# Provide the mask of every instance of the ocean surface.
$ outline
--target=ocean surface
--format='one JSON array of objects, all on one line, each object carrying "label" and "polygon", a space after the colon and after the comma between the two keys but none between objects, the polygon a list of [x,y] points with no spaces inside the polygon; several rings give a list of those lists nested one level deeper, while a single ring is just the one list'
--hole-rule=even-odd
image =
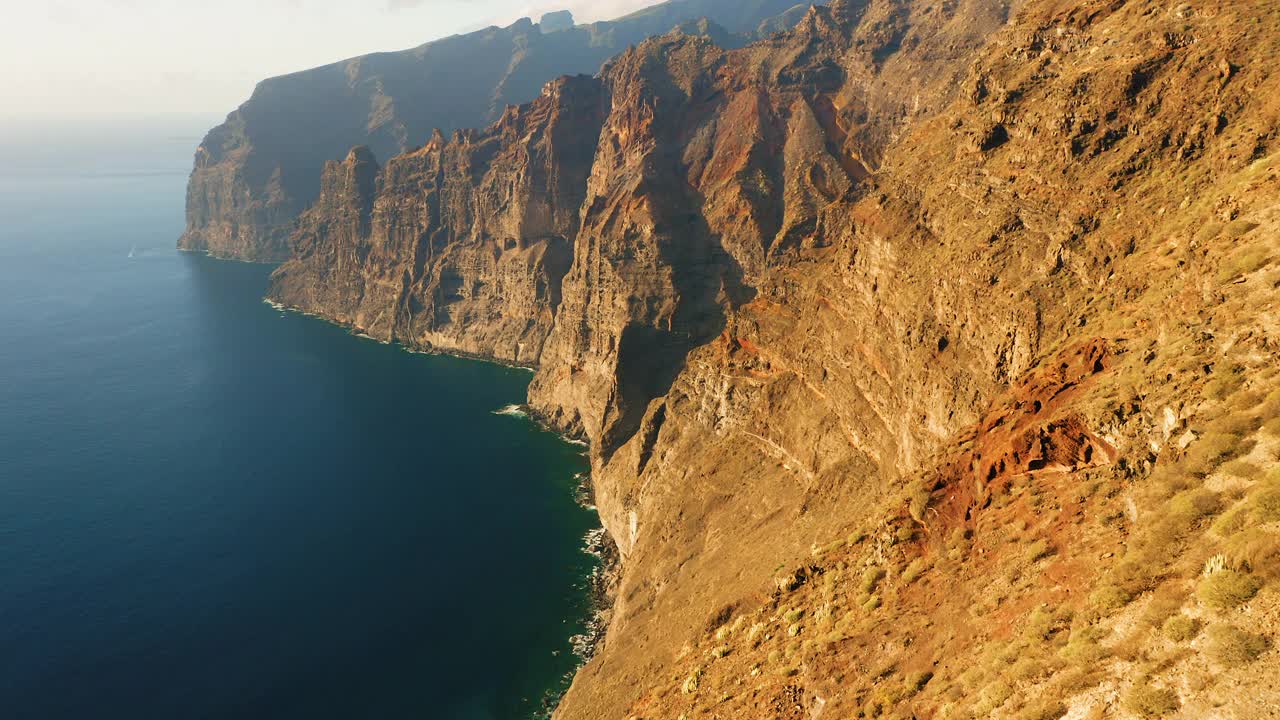
[{"label": "ocean surface", "polygon": [[182,228],[185,182],[194,149],[213,117],[0,127],[0,716],[8,720],[338,719],[519,720],[531,718],[577,664],[569,643],[590,615],[586,584],[596,562],[582,547],[597,518],[575,503],[576,476],[587,469],[581,450],[500,409],[523,400],[530,373],[489,364],[415,354],[361,339],[315,319],[277,311],[260,301],[271,268],[217,261],[172,249]]}]

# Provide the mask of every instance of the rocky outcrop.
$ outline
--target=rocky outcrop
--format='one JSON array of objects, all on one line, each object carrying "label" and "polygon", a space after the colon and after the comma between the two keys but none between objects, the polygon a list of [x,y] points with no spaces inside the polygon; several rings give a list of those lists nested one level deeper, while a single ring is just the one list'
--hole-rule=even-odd
[{"label": "rocky outcrop", "polygon": [[294,220],[317,199],[325,162],[342,157],[352,146],[365,145],[383,162],[425,141],[435,128],[449,134],[455,129],[480,127],[498,119],[509,105],[532,101],[546,83],[561,75],[594,74],[605,60],[635,43],[684,23],[708,17],[726,29],[726,36],[749,37],[760,24],[794,7],[792,0],[760,0],[744,6],[737,0],[672,0],[616,21],[574,26],[570,17],[552,13],[545,29],[525,19],[505,28],[492,28],[433,42],[404,52],[375,54],[261,82],[249,100],[206,136],[197,151],[187,195],[187,226],[178,247],[241,260],[280,261],[289,257],[288,241]]},{"label": "rocky outcrop", "polygon": [[[805,13],[793,30],[732,50],[697,34],[674,33],[645,42],[608,64],[597,79],[566,80],[484,132],[463,133],[387,163],[369,200],[371,165],[361,152],[330,168],[324,198],[303,220],[297,257],[274,275],[273,298],[415,347],[472,353],[538,365],[529,402],[545,421],[591,440],[595,500],[624,563],[604,643],[565,697],[558,718],[1084,717],[1164,715],[1262,717],[1277,701],[1267,684],[1279,662],[1264,640],[1280,626],[1280,534],[1261,504],[1279,481],[1280,356],[1275,233],[1280,229],[1274,11],[1257,4],[1169,5],[1151,1],[841,0]],[[1249,599],[1227,608],[1198,591],[1221,571],[1248,577]],[[553,237],[560,262],[526,263],[520,249]],[[1191,640],[1162,629],[1172,616],[1194,618]],[[1222,654],[1222,638],[1250,638],[1249,653]],[[1198,622],[1220,629],[1197,641]]]},{"label": "rocky outcrop", "polygon": [[563,278],[570,265],[593,148],[584,138],[598,137],[604,113],[602,86],[598,79],[582,76],[555,81],[529,106],[509,108],[500,121],[484,131],[458,131],[449,139],[438,133],[421,149],[392,159],[379,174],[367,150],[353,151],[344,163],[329,163],[318,203],[301,218],[294,243],[297,255],[274,274],[268,297],[317,313],[376,337],[418,348],[487,357],[520,365],[537,365],[561,299]]}]

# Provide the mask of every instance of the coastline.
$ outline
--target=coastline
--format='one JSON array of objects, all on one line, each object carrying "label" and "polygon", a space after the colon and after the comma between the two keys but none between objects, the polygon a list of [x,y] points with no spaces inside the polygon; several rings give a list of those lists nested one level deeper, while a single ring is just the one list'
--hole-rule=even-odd
[{"label": "coastline", "polygon": [[[261,301],[279,312],[296,313],[346,330],[354,337],[397,347],[410,354],[451,357],[481,362],[534,373],[539,369],[537,365],[508,361],[479,354],[456,350],[433,347],[427,348],[407,345],[397,340],[385,340],[368,335],[364,330],[352,324],[334,320],[334,319],[279,302],[265,295]],[[221,258],[204,253],[207,257],[226,262],[244,262],[239,260]]]},{"label": "coastline", "polygon": [[[585,580],[584,591],[587,597],[587,614],[582,620],[584,631],[568,637],[571,650],[579,660],[558,686],[548,690],[542,701],[543,708],[537,718],[551,718],[580,670],[596,656],[606,638],[622,573],[621,555],[615,540],[599,518],[591,472],[587,471],[577,476],[578,483],[573,500],[577,505],[594,513],[598,524],[583,537],[581,551],[597,559],[597,566]],[[492,364],[533,373],[537,371],[537,367],[459,351],[415,348],[396,341],[378,339],[368,335],[350,323],[344,323],[264,297],[262,302],[280,313],[294,313],[347,330],[353,337],[395,347],[409,354],[449,357]],[[525,402],[510,405],[491,412],[530,422],[545,431],[553,434],[564,443],[581,448],[585,456],[590,454],[590,443],[578,434],[563,433]],[[218,261],[241,262],[237,260],[221,258],[205,253],[201,253]]]}]

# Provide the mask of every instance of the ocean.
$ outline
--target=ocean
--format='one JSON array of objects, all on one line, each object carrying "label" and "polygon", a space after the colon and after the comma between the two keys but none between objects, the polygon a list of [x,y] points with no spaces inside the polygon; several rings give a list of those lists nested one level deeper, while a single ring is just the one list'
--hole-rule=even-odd
[{"label": "ocean", "polygon": [[574,499],[586,462],[581,449],[502,409],[523,400],[530,373],[493,364],[408,353],[261,302],[271,268],[214,260],[173,250],[182,228],[185,185],[194,148],[216,118],[173,117],[0,127],[0,712],[6,720],[235,718],[239,719],[528,720],[566,683],[577,662],[569,644],[589,618],[588,578],[598,565],[582,545],[599,521]]}]

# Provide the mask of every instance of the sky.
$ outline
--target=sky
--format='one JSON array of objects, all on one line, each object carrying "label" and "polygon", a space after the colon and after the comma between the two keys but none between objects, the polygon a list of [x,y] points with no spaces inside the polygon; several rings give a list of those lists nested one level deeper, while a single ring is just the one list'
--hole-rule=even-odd
[{"label": "sky", "polygon": [[491,25],[506,25],[524,16],[538,18],[547,10],[571,9],[580,22],[616,17],[659,0],[0,0],[0,120],[180,114],[196,115],[225,114],[247,99],[258,80],[371,52],[406,49],[434,39]]}]

